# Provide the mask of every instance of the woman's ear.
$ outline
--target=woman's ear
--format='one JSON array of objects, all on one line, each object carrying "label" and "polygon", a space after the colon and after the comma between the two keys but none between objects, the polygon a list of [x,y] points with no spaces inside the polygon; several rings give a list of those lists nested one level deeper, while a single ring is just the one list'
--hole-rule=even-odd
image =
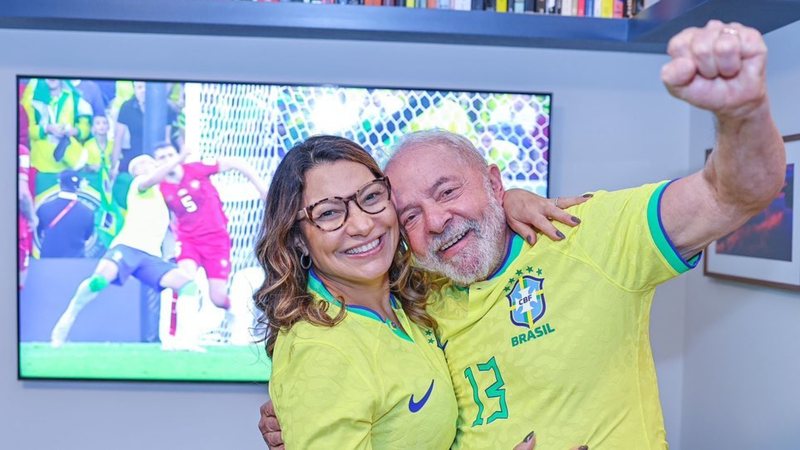
[{"label": "woman's ear", "polygon": [[301,255],[308,255],[309,253],[307,245],[305,243],[301,237],[295,237],[294,240],[294,246],[300,251]]}]

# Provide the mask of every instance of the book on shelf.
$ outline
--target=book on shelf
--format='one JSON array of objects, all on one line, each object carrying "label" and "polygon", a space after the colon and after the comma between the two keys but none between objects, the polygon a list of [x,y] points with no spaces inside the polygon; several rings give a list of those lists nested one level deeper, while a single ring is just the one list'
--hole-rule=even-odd
[{"label": "book on shelf", "polygon": [[658,0],[240,0],[263,3],[293,3],[336,4],[433,9],[444,9],[468,11],[488,11],[502,13],[529,13],[584,17],[631,18],[648,6],[654,4]]}]

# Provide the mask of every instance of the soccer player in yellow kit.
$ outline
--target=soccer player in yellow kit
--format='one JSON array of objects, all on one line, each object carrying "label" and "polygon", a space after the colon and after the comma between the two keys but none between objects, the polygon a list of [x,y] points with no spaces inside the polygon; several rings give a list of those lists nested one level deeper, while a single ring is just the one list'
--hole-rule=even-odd
[{"label": "soccer player in yellow kit", "polygon": [[507,448],[514,444],[514,431],[527,424],[536,427],[542,449],[559,449],[578,439],[595,449],[659,449],[667,447],[649,339],[649,315],[654,286],[695,266],[700,251],[711,241],[730,232],[769,204],[783,185],[786,164],[783,143],[770,114],[765,84],[766,50],[761,36],[752,28],[712,21],[704,29],[686,29],[671,40],[669,53],[674,58],[662,70],[663,81],[674,96],[714,113],[718,123],[718,143],[704,170],[670,183],[659,183],[616,192],[597,192],[592,200],[569,211],[583,219],[580,229],[564,230],[568,238],[559,242],[542,242],[531,248],[506,228],[496,235],[480,236],[475,231],[483,222],[503,223],[496,206],[504,198],[500,175],[495,167],[488,168],[469,142],[445,133],[422,133],[408,137],[385,169],[393,184],[393,201],[419,265],[450,278],[427,311],[438,321],[437,334],[445,351],[459,406],[458,430],[454,448]]},{"label": "soccer player in yellow kit", "polygon": [[[175,296],[194,295],[197,287],[189,275],[180,270],[176,265],[162,259],[161,247],[169,225],[169,216],[167,207],[157,185],[159,176],[184,160],[185,155],[180,155],[159,167],[150,155],[141,155],[131,161],[131,173],[134,177],[128,196],[128,214],[121,230],[104,256],[99,261],[92,274],[81,282],[51,332],[51,346],[58,348],[63,346],[76,319],[85,306],[96,299],[111,283],[123,285],[131,275],[142,283],[160,291],[166,288],[172,289]],[[179,348],[188,350],[193,348],[184,346]]]}]

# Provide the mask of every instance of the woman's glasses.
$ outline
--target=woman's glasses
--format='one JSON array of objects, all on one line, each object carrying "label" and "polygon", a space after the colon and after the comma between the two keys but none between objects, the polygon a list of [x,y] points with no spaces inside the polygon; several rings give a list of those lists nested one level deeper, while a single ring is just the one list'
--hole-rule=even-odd
[{"label": "woman's glasses", "polygon": [[298,211],[298,220],[305,218],[309,219],[315,226],[324,231],[335,231],[344,225],[349,215],[348,203],[352,201],[363,211],[368,214],[377,214],[385,210],[391,200],[391,187],[387,177],[379,177],[358,189],[353,195],[346,197],[331,197],[321,200]]}]

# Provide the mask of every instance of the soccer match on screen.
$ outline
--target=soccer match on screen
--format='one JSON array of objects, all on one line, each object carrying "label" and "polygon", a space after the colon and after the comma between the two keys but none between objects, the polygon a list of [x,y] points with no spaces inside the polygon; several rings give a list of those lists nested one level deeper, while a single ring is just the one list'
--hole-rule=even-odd
[{"label": "soccer match on screen", "polygon": [[20,378],[261,382],[269,380],[270,362],[264,350],[262,327],[252,297],[264,279],[253,249],[263,220],[264,198],[277,165],[292,146],[313,135],[332,134],[356,141],[379,162],[386,161],[393,145],[404,133],[439,127],[468,137],[501,171],[506,188],[519,187],[547,196],[551,102],[550,94],[497,93],[438,90],[263,84],[19,77],[18,82],[18,170],[19,372]]}]

